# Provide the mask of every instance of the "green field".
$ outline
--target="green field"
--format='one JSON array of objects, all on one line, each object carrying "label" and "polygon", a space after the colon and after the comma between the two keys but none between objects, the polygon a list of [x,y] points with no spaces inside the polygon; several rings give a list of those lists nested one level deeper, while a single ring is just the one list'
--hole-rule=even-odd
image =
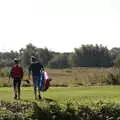
[{"label": "green field", "polygon": [[[82,104],[94,102],[101,100],[104,101],[108,101],[119,102],[120,100],[120,86],[113,86],[109,84],[112,84],[112,78],[111,78],[109,73],[113,71],[114,75],[114,79],[116,76],[118,85],[119,83],[119,71],[116,75],[116,71],[114,69],[110,68],[84,68],[80,67],[80,68],[59,69],[46,69],[46,71],[50,74],[48,75],[52,78],[51,85],[52,87],[49,88],[47,92],[42,92],[42,94],[43,100],[48,98],[59,103],[65,102],[68,101],[73,101],[78,102]],[[7,100],[12,101],[13,99],[13,91],[11,87],[6,87],[8,86],[12,86],[12,78],[9,82],[8,77],[0,77],[0,100]],[[33,101],[34,99],[32,83],[32,80],[29,80],[31,84],[29,85],[32,87],[22,87],[21,89],[21,99],[24,100],[28,100]],[[23,80],[22,82],[22,86],[25,84],[26,84],[24,80],[29,78],[25,75]],[[59,86],[60,87],[55,87],[55,86]],[[68,87],[63,87],[66,86]]]},{"label": "green field", "polygon": [[29,80],[31,84],[26,84],[25,80],[29,79],[28,78],[27,73],[24,77],[22,81],[21,94],[21,100],[14,100],[13,97],[12,79],[9,81],[8,77],[0,77],[0,119],[16,120],[16,118],[20,117],[20,120],[40,120],[38,119],[45,120],[99,120],[120,120],[120,78],[120,71],[112,68],[71,68],[69,69],[46,69],[46,70],[49,74],[49,75],[52,79],[51,83],[51,87],[45,92],[41,92],[42,98],[42,100],[36,100],[34,99],[33,88],[33,84],[31,79]]},{"label": "green field", "polygon": [[[54,101],[59,102],[57,103],[62,103],[70,101],[75,102],[79,102],[81,104],[88,104],[96,102],[100,101],[99,100],[107,102],[119,102],[120,100],[120,86],[88,86],[84,87],[82,86],[80,87],[53,87],[49,88],[47,92],[43,92],[41,93],[43,98],[41,101],[47,100]],[[11,87],[2,87],[4,88],[0,88],[0,100],[14,101],[13,100],[13,91]],[[21,90],[21,100],[25,100],[34,101],[33,88],[31,87],[22,87]]]}]

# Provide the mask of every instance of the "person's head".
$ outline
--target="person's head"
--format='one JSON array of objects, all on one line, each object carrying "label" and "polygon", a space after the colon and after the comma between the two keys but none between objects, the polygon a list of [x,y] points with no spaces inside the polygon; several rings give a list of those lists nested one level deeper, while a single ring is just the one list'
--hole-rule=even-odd
[{"label": "person's head", "polygon": [[15,64],[18,64],[19,63],[19,59],[17,58],[15,58],[14,61]]},{"label": "person's head", "polygon": [[32,62],[36,62],[37,60],[37,58],[33,56],[32,55],[31,60]]}]

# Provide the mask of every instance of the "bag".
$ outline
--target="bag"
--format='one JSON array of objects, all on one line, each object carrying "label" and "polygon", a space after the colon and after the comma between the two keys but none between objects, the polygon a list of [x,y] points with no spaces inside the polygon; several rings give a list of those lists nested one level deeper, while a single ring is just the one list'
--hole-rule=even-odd
[{"label": "bag", "polygon": [[43,90],[44,88],[44,72],[40,72],[40,87],[39,85],[40,88],[38,89]]},{"label": "bag", "polygon": [[50,81],[53,79],[49,78],[49,77],[47,72],[44,72],[44,76],[45,84],[44,91],[46,91],[50,86]]},{"label": "bag", "polygon": [[21,77],[20,78],[23,76],[23,72],[22,68],[18,65],[17,66],[16,64],[12,66],[11,75],[13,78],[17,77]]},{"label": "bag", "polygon": [[40,90],[45,91],[50,87],[50,81],[53,79],[49,78],[49,77],[47,72],[40,72]]}]

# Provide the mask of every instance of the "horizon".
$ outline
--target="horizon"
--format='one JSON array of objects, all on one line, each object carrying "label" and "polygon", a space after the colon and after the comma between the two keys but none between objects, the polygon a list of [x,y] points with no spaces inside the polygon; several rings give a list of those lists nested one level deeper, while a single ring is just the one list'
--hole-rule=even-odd
[{"label": "horizon", "polygon": [[75,47],[73,50],[73,51],[66,51],[68,52],[64,51],[62,52],[49,49],[50,48],[46,47],[41,48],[43,47],[38,47],[32,44],[32,43],[30,43],[26,44],[26,45],[24,48],[20,48],[19,50],[15,50],[11,49],[7,51],[2,51],[0,50],[1,53],[11,52],[11,51],[15,52],[19,52],[20,50],[21,49],[26,49],[27,44],[28,45],[31,44],[35,47],[38,48],[46,49],[44,48],[46,48],[50,51],[62,53],[70,53],[75,51],[74,50],[75,48],[79,48],[82,47],[82,45],[92,45],[94,46],[98,45],[98,46],[102,45],[103,47],[107,47],[108,50],[112,50],[111,49],[116,48],[120,48],[120,47],[113,47],[110,49],[106,46],[105,46],[101,44],[94,44],[96,45],[92,44],[83,44],[80,46],[79,47]]}]

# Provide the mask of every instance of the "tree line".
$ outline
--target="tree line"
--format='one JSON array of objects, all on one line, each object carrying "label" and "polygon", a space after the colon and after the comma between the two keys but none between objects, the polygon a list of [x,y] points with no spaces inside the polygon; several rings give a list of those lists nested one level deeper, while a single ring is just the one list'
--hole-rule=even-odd
[{"label": "tree line", "polygon": [[24,68],[28,67],[31,61],[30,61],[31,56],[36,56],[45,67],[54,68],[60,68],[79,67],[110,67],[114,65],[119,66],[120,66],[120,48],[117,48],[115,47],[110,50],[106,47],[101,45],[94,45],[90,44],[86,45],[81,45],[81,47],[77,48],[74,49],[74,52],[65,52],[63,53],[52,51],[47,48],[38,48],[30,43],[31,44],[26,45],[26,48],[22,48],[18,51],[20,52],[13,51],[7,52],[0,52],[0,68],[7,67],[11,66],[15,57],[20,58],[20,61]]}]

